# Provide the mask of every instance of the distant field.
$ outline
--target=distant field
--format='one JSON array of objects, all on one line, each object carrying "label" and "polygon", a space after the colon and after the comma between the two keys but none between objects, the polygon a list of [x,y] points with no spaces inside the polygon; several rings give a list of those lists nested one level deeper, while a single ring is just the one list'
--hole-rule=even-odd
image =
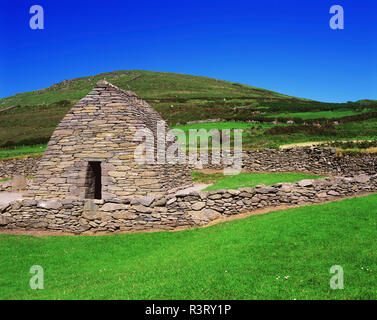
[{"label": "distant field", "polygon": [[28,146],[23,146],[15,148],[4,149],[0,149],[0,159],[7,159],[20,157],[28,155],[42,155],[46,148],[46,144],[40,144],[42,145]]},{"label": "distant field", "polygon": [[316,179],[324,176],[295,173],[241,173],[237,175],[229,176],[225,176],[221,173],[211,174],[206,174],[199,172],[192,172],[192,176],[194,181],[198,182],[209,183],[214,183],[213,185],[206,188],[205,190],[232,189],[237,189],[243,187],[254,187],[263,184],[267,186],[275,184],[281,182],[293,182],[305,179]]},{"label": "distant field", "polygon": [[275,118],[281,117],[286,118],[300,118],[304,120],[311,119],[327,118],[328,119],[346,117],[344,116],[348,116],[365,113],[369,111],[367,110],[361,112],[349,110],[340,110],[338,111],[331,111],[309,112],[287,113],[283,113],[271,115],[268,117]]},{"label": "distant field", "polygon": [[[256,125],[254,125],[247,122],[216,122],[214,123],[210,122],[210,123],[188,124],[171,126],[172,129],[179,129],[184,131],[187,132],[191,129],[197,129],[195,130],[203,129],[207,130],[216,129],[220,130],[229,129],[242,129],[246,130],[251,128],[251,127]],[[270,127],[274,125],[270,125],[266,124],[268,125],[262,125],[265,127]]]},{"label": "distant field", "polygon": [[[357,121],[341,124],[332,128],[323,127],[321,128],[310,126],[289,125],[285,124],[274,125],[270,123],[258,124],[252,124],[248,122],[229,122],[207,123],[173,126],[172,128],[183,129],[187,134],[189,129],[198,129],[202,128],[208,131],[212,129],[243,129],[243,149],[248,149],[263,148],[267,147],[272,148],[277,148],[282,145],[301,143],[316,141],[320,142],[333,141],[356,140],[377,140],[377,119],[368,119],[370,120]],[[278,127],[282,129],[272,133],[271,129]],[[186,144],[188,144],[188,136],[186,136]],[[284,128],[292,130],[286,132]],[[206,135],[200,135],[202,138]]]},{"label": "distant field", "polygon": [[70,110],[72,103],[67,102],[63,102],[47,106],[30,106],[18,107],[0,114],[0,147],[11,146],[36,145],[37,144],[47,143],[57,125],[62,119],[66,113]]},{"label": "distant field", "polygon": [[[81,236],[43,237],[0,235],[1,258],[0,269],[0,299],[200,299],[298,299],[377,299],[377,244],[375,240],[377,219],[377,194],[366,197],[351,199],[319,205],[314,205],[260,215],[203,228],[174,232],[141,233],[93,237]],[[44,270],[44,290],[31,290],[29,286],[31,275],[29,271],[32,265],[41,265]],[[332,275],[329,269],[334,265],[340,265],[344,270],[344,290],[332,290],[329,285]]]}]

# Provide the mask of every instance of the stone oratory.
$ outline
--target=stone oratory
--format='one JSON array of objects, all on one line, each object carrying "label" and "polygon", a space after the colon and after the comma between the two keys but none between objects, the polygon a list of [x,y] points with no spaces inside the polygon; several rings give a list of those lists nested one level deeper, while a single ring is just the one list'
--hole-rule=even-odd
[{"label": "stone oratory", "polygon": [[[164,194],[170,190],[184,188],[192,184],[189,169],[182,165],[158,164],[140,164],[135,160],[134,151],[141,142],[134,140],[135,132],[140,129],[149,129],[154,133],[156,143],[157,121],[163,121],[159,114],[147,103],[141,99],[133,92],[123,90],[101,79],[92,91],[78,102],[68,113],[58,125],[49,142],[29,191],[29,196],[35,200],[48,199],[126,199],[135,195]],[[165,122],[166,132],[168,128]]]}]

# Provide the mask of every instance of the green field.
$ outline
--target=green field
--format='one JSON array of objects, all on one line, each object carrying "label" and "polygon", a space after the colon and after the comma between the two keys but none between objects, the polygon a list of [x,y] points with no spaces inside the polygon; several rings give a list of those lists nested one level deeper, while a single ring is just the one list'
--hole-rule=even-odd
[{"label": "green field", "polygon": [[324,176],[296,173],[242,173],[235,175],[230,176],[226,176],[221,173],[210,174],[206,174],[199,172],[192,172],[191,174],[195,182],[210,183],[215,183],[203,190],[233,189],[237,189],[243,187],[253,187],[263,184],[267,186],[282,182],[293,182],[305,179],[315,179],[324,177]]},{"label": "green field", "polygon": [[307,112],[287,113],[283,113],[275,115],[272,115],[269,117],[274,118],[282,117],[285,118],[300,118],[304,120],[311,119],[317,119],[322,118],[329,119],[338,118],[360,114],[367,112],[369,111],[367,110],[360,111],[346,110],[337,110],[335,111],[329,111],[311,112]]},{"label": "green field", "polygon": [[20,157],[33,155],[35,156],[42,155],[46,148],[46,144],[40,144],[42,145],[26,146],[22,146],[14,148],[4,148],[0,149],[0,160],[3,159],[10,159]]},{"label": "green field", "polygon": [[190,124],[171,126],[171,129],[179,129],[185,131],[183,132],[187,132],[190,130],[197,130],[204,129],[210,131],[208,130],[214,129],[223,130],[228,129],[230,130],[235,129],[239,129],[248,130],[252,128],[260,126],[263,128],[270,128],[274,126],[273,124],[253,124],[246,122],[208,122],[206,123]]},{"label": "green field", "polygon": [[[0,235],[1,250],[0,271],[0,299],[290,299],[377,299],[377,244],[375,240],[377,220],[377,194],[365,197],[345,200],[319,205],[307,206],[223,223],[209,227],[176,232],[141,233],[93,237],[82,236],[43,237]],[[32,265],[40,265],[45,269],[44,290],[31,290],[29,286],[30,275],[29,270]],[[344,290],[331,290],[328,283],[333,275],[328,271],[332,265],[341,265],[344,270]]]},{"label": "green field", "polygon": [[[275,125],[270,123],[254,124],[247,122],[229,122],[207,123],[174,126],[171,128],[177,128],[186,131],[186,145],[188,145],[188,131],[191,129],[204,129],[208,131],[212,129],[243,129],[243,149],[277,148],[282,145],[296,143],[316,141],[325,141],[370,140],[377,140],[377,119],[368,119],[365,120],[349,122],[335,126],[330,128],[326,127],[322,127],[280,124]],[[200,135],[200,137],[206,137],[206,135]],[[211,143],[208,144],[211,148]]]}]

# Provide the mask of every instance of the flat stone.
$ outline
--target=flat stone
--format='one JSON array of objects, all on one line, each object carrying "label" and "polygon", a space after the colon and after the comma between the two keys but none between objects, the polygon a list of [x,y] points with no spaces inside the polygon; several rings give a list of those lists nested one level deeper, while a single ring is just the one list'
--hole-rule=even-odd
[{"label": "flat stone", "polygon": [[313,180],[307,179],[303,179],[305,180],[298,181],[297,184],[298,186],[303,187],[312,187],[313,185]]},{"label": "flat stone", "polygon": [[98,216],[99,216],[97,212],[98,210],[98,206],[91,200],[87,200],[84,205],[82,217],[89,220],[94,220],[98,218]]},{"label": "flat stone", "polygon": [[267,186],[268,187],[255,188],[255,190],[256,192],[262,194],[275,193],[279,190],[278,189],[273,187]]},{"label": "flat stone", "polygon": [[62,202],[58,200],[49,200],[47,201],[38,201],[37,206],[37,207],[47,209],[58,209],[62,207]]},{"label": "flat stone", "polygon": [[316,197],[321,198],[326,198],[327,197],[327,193],[325,192],[320,192],[316,194]]},{"label": "flat stone", "polygon": [[178,200],[176,199],[178,198],[175,197],[171,198],[171,199],[167,201],[166,205],[168,206],[172,204]]},{"label": "flat stone", "polygon": [[230,190],[227,190],[228,193],[232,195],[239,195],[241,192],[238,190],[228,189]]},{"label": "flat stone", "polygon": [[221,214],[218,212],[214,210],[210,209],[204,209],[200,211],[203,216],[207,218],[207,219],[211,221],[221,217]]},{"label": "flat stone", "polygon": [[124,204],[112,203],[107,203],[102,206],[101,211],[111,212],[111,211],[128,210],[129,208],[129,206]]},{"label": "flat stone", "polygon": [[146,213],[150,213],[152,212],[152,208],[146,207],[142,205],[138,205],[140,206],[133,206],[133,210],[134,208],[137,212]]},{"label": "flat stone", "polygon": [[214,200],[221,199],[222,198],[222,194],[213,194],[211,195],[207,198]]},{"label": "flat stone", "polygon": [[138,216],[136,214],[128,212],[116,212],[118,213],[113,213],[112,216],[113,218],[118,219],[134,219]]},{"label": "flat stone", "polygon": [[37,201],[35,200],[24,200],[22,203],[23,206],[26,207],[30,207],[35,206],[37,205]]},{"label": "flat stone", "polygon": [[165,198],[161,198],[163,199],[156,200],[153,204],[153,206],[157,207],[166,205],[167,201],[167,199]]},{"label": "flat stone", "polygon": [[0,226],[4,226],[9,224],[9,223],[13,222],[13,219],[9,217],[1,216],[0,217]]},{"label": "flat stone", "polygon": [[193,211],[194,210],[198,211],[204,208],[205,206],[205,202],[198,202],[194,203],[191,207]]},{"label": "flat stone", "polygon": [[355,177],[354,176],[354,180],[359,183],[365,183],[369,182],[371,177],[365,174],[361,174],[363,175],[359,175]]},{"label": "flat stone", "polygon": [[136,199],[141,205],[149,207],[153,202],[155,200],[155,196],[153,195],[147,195],[149,196],[140,197]]},{"label": "flat stone", "polygon": [[22,206],[22,205],[20,201],[16,201],[12,203],[12,209],[15,210],[19,210]]}]

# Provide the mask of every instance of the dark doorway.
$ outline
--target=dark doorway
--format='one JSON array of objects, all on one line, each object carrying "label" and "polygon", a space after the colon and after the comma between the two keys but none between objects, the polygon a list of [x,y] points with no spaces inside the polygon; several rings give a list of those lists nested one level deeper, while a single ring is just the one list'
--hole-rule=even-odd
[{"label": "dark doorway", "polygon": [[101,167],[101,162],[97,161],[89,161],[88,165],[85,184],[86,189],[85,196],[86,199],[101,199],[102,197]]}]

